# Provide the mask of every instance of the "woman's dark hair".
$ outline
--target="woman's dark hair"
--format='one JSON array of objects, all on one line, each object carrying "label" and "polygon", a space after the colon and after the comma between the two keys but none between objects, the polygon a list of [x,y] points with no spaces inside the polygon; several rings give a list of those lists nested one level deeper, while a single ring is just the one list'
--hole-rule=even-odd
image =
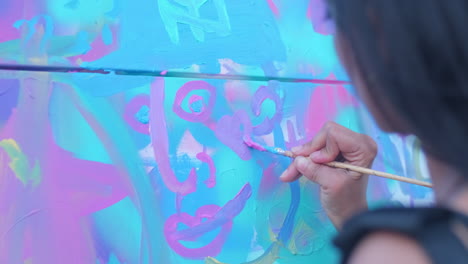
[{"label": "woman's dark hair", "polygon": [[[328,0],[330,13],[336,24],[337,32],[345,38],[354,54],[370,95],[377,102],[383,98],[389,101],[399,116],[410,125],[410,131],[420,138],[427,152],[457,168],[462,173],[468,178],[468,1],[462,0]],[[381,109],[388,117],[388,109]]]}]

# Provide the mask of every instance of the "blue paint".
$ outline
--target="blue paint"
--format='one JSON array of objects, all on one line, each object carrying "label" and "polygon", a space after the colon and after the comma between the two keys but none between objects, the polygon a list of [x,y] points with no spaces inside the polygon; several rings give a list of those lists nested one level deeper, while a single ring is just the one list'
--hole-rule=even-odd
[{"label": "blue paint", "polygon": [[196,101],[191,104],[191,107],[193,111],[198,113],[202,111],[204,103],[202,102],[204,101]]},{"label": "blue paint", "polygon": [[64,5],[66,7],[74,10],[78,8],[80,4],[80,0],[70,0],[69,2]]},{"label": "blue paint", "polygon": [[[99,138],[87,122],[84,117],[80,114],[69,95],[65,91],[72,88],[64,84],[56,83],[55,82],[53,92],[50,98],[49,115],[54,138],[57,145],[64,149],[73,153],[76,158],[104,163],[108,164],[112,163],[111,159],[108,154],[105,147]],[[73,119],[73,123],[69,121]]]},{"label": "blue paint", "polygon": [[[131,77],[112,75],[104,75],[98,74],[94,75],[90,78],[89,76],[82,76],[78,74],[74,74],[71,78],[76,85],[76,87],[84,92],[93,96],[108,96],[113,95],[117,93],[130,90],[136,87],[140,87],[149,84],[154,79],[150,77]],[[109,85],[110,82],[113,85]]]},{"label": "blue paint", "polygon": [[278,235],[278,240],[286,244],[290,238],[294,227],[295,221],[295,217],[299,206],[300,200],[300,189],[299,182],[295,181],[297,182],[290,183],[291,199],[291,201],[289,209],[286,217],[283,223],[283,225]]},{"label": "blue paint", "polygon": [[[204,247],[220,232],[218,226],[232,222],[232,228],[222,245],[222,251],[216,257],[219,261],[236,264],[259,255],[273,253],[281,264],[330,263],[330,255],[337,255],[326,243],[334,233],[321,210],[317,185],[300,183],[283,184],[277,178],[292,160],[285,157],[252,151],[251,159],[244,160],[217,139],[212,127],[224,116],[240,111],[256,127],[252,136],[265,135],[258,141],[286,149],[313,136],[305,132],[304,121],[311,97],[317,85],[313,83],[297,83],[297,77],[325,79],[335,75],[338,80],[347,79],[333,49],[333,38],[315,33],[306,15],[311,0],[296,0],[294,5],[285,0],[273,0],[279,12],[272,11],[265,0],[142,0],[135,2],[123,0],[39,0],[25,8],[23,1],[7,0],[0,8],[6,39],[13,39],[0,44],[0,60],[12,67],[0,72],[5,77],[15,76],[19,81],[0,81],[0,123],[8,119],[16,105],[20,80],[43,75],[54,88],[48,108],[55,144],[72,153],[75,158],[111,164],[122,173],[116,176],[129,189],[128,197],[88,217],[92,230],[83,230],[89,245],[93,245],[100,264],[135,263],[168,263],[199,264],[204,261],[188,259],[169,248],[162,229],[168,217],[182,213],[194,216],[198,208],[208,205],[224,206],[216,215],[193,229],[179,223],[180,234],[197,239],[183,242],[189,248]],[[169,162],[178,180],[185,180],[193,169],[197,174],[196,191],[183,197],[167,188],[152,156],[151,141],[148,135],[133,130],[123,118],[126,105],[135,95],[152,93],[161,88],[148,85],[165,70],[166,97],[155,104],[165,110],[167,127],[151,127],[151,133],[164,129],[168,130]],[[379,136],[379,148],[385,150],[374,165],[392,173],[391,167],[401,172],[413,157],[375,128],[373,120],[360,127],[363,117],[357,108],[339,108],[335,121],[360,131]],[[190,122],[173,112],[174,95],[187,81],[221,78],[207,81],[217,89],[212,99],[205,92],[194,92],[199,98],[183,101],[181,108],[186,112],[202,113],[211,100],[215,100],[213,111],[206,124]],[[398,187],[406,194],[421,198],[425,194],[412,187],[400,188],[398,183],[378,181],[371,177],[370,197],[390,197]],[[308,231],[313,230],[314,236],[310,245],[319,249],[308,256],[290,255],[288,246],[303,242],[301,228],[296,223],[305,223]],[[209,189],[205,183],[210,171],[207,164],[194,157],[198,151],[205,151],[213,160],[216,170],[216,185]],[[251,105],[263,98],[257,94],[259,86],[266,86],[277,95],[282,107],[268,99],[261,105]],[[148,106],[142,106],[134,116],[140,123],[147,124],[151,119]],[[102,59],[81,63],[82,55],[91,51],[91,44],[100,46],[91,55]],[[220,75],[184,75],[185,73],[233,73],[242,80],[232,80]],[[181,139],[189,131],[197,143],[181,144]],[[26,131],[36,129],[29,124],[11,123]],[[20,71],[15,63],[27,64],[29,72]],[[41,25],[46,30],[43,38],[37,33]],[[45,68],[36,64],[56,65],[60,67]],[[250,189],[236,196],[247,183]],[[72,100],[74,93],[78,93],[78,105]],[[267,151],[278,152],[277,147],[266,147]],[[289,127],[294,127],[295,136],[289,135]],[[357,95],[351,86],[346,86],[352,95]],[[20,208],[23,202],[18,200],[13,206]],[[22,198],[36,198],[32,192]],[[281,116],[274,118],[280,108]]]},{"label": "blue paint", "polygon": [[50,16],[46,15],[39,15],[34,17],[34,18],[30,20],[26,20],[24,19],[16,21],[13,25],[15,28],[19,29],[23,26],[27,26],[27,34],[25,38],[24,39],[25,42],[28,42],[33,36],[36,32],[36,29],[39,23],[41,23],[41,19],[45,21],[42,23],[44,31],[43,35],[44,34],[40,44],[40,48],[42,52],[46,52],[46,46],[47,42],[52,36],[54,31],[54,27],[53,20]]},{"label": "blue paint", "polygon": [[121,8],[122,6],[122,2],[126,0],[114,0],[113,3],[113,9],[112,9],[104,14],[112,18],[114,18],[118,17],[118,16],[122,10]]},{"label": "blue paint", "polygon": [[99,254],[103,259],[107,259],[114,254],[118,254],[121,258],[126,260],[126,262],[135,263],[139,263],[139,254],[141,243],[142,222],[138,211],[131,199],[128,197],[119,202],[103,210],[97,212],[92,215],[93,225],[93,237],[98,241],[97,245],[99,248]]},{"label": "blue paint", "polygon": [[[166,201],[176,201],[176,194],[172,192],[166,188],[164,188],[164,183],[161,176],[160,172],[156,165],[150,172],[148,177],[150,178],[150,183],[153,188],[158,195],[158,197],[164,197],[164,201],[162,200],[158,203],[159,213],[163,219],[167,219],[170,216],[176,212],[175,202],[163,202]],[[196,210],[190,211],[185,210],[185,212],[193,215]],[[194,209],[197,207],[189,207]]]},{"label": "blue paint", "polygon": [[[144,0],[137,5],[132,2],[123,3],[120,19],[121,23],[120,49],[102,59],[88,63],[82,66],[98,67],[111,65],[122,68],[152,69],[156,68],[160,69],[183,68],[193,64],[208,65],[218,65],[218,58],[229,58],[241,64],[256,65],[274,61],[284,61],[286,57],[285,48],[273,16],[270,11],[266,1],[241,0],[235,1],[225,1],[231,26],[230,35],[220,36],[214,33],[205,32],[205,37],[203,41],[197,40],[193,35],[189,26],[178,25],[180,42],[178,45],[174,45],[167,33],[165,25],[161,17],[153,15],[158,10],[147,8],[149,6],[154,6],[154,1]],[[144,41],[135,41],[135,39],[144,39]],[[142,36],[142,32],[151,32],[151,34],[146,33]]]},{"label": "blue paint", "polygon": [[78,25],[93,31],[95,26],[106,19],[106,14],[114,10],[114,0],[101,0],[97,1],[93,0],[83,0],[73,1],[67,0],[67,3],[63,0],[50,0],[46,1],[45,0],[43,5],[47,8],[47,12],[58,22],[62,25]]},{"label": "blue paint", "polygon": [[142,106],[140,110],[137,112],[135,116],[138,121],[144,124],[148,124],[149,122],[149,107],[145,105],[143,106]]},{"label": "blue paint", "polygon": [[201,234],[223,225],[230,221],[241,212],[244,208],[246,204],[252,193],[252,187],[248,183],[235,198],[224,205],[213,218],[208,220],[197,226],[182,230],[177,232],[181,237],[190,238],[195,238]]},{"label": "blue paint", "polygon": [[136,190],[133,197],[136,203],[136,207],[140,210],[143,225],[142,226],[144,234],[141,253],[148,256],[150,263],[157,263],[156,259],[160,260],[164,260],[168,250],[167,246],[164,242],[163,231],[162,229],[163,225],[162,221],[157,215],[157,206],[159,203],[145,171],[141,164],[137,155],[138,151],[132,141],[125,123],[116,113],[108,101],[104,98],[89,96],[80,93],[80,98],[86,103],[88,111],[96,120],[100,124],[100,128],[106,133],[107,137],[106,141],[110,143],[106,148],[110,155],[113,163],[123,165],[127,172],[132,190]]},{"label": "blue paint", "polygon": [[225,36],[229,34],[231,28],[224,0],[213,0],[213,7],[208,10],[216,14],[216,19],[211,19],[206,17],[200,16],[200,8],[206,4],[206,0],[198,1],[200,2],[190,1],[185,3],[181,1],[177,3],[166,0],[158,0],[158,5],[161,17],[171,41],[176,44],[180,43],[179,31],[182,24],[189,24],[191,32],[196,40],[202,42],[205,40],[205,32],[211,33],[213,32],[219,34],[217,35]]},{"label": "blue paint", "polygon": [[88,43],[89,39],[89,33],[85,31],[81,31],[77,33],[76,38],[64,51],[65,54],[76,54],[80,55],[85,54],[89,51],[91,50],[91,45]]},{"label": "blue paint", "polygon": [[3,1],[1,5],[0,6],[0,15],[1,15],[11,12],[11,6],[13,2],[11,1]]},{"label": "blue paint", "polygon": [[[289,184],[290,189],[291,197],[290,205],[286,216],[280,231],[278,235],[278,240],[282,242],[282,243],[286,245],[291,236],[294,226],[294,222],[299,205],[300,201],[300,186],[298,181]],[[275,137],[275,145],[283,149],[285,145],[284,142],[284,137],[282,129],[278,126],[274,131],[275,135],[280,135],[277,137]],[[283,159],[283,163],[285,160],[287,165],[290,160],[288,159]]]},{"label": "blue paint", "polygon": [[111,45],[113,42],[113,37],[112,32],[108,24],[103,25],[102,34],[103,42],[107,45]]}]

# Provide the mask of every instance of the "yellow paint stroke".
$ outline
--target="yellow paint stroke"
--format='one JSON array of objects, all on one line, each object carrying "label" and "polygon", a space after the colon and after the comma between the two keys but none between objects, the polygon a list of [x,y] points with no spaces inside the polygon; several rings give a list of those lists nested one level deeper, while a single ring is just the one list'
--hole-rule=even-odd
[{"label": "yellow paint stroke", "polygon": [[294,255],[309,255],[313,253],[313,245],[314,245],[313,241],[315,237],[315,233],[313,229],[301,218],[297,223],[294,230],[291,238],[288,244],[288,250]]},{"label": "yellow paint stroke", "polygon": [[268,234],[271,241],[276,241],[277,234],[274,232],[271,226],[269,226],[268,230]]},{"label": "yellow paint stroke", "polygon": [[[318,249],[313,245],[312,239],[313,240],[317,237],[313,229],[302,219],[300,219],[297,224],[295,228],[291,238],[287,246],[287,250],[289,250],[291,254],[296,255],[309,255]],[[280,258],[279,253],[282,246],[280,242],[275,239],[275,240],[268,250],[261,256],[254,260],[242,264],[272,264]],[[205,258],[205,264],[227,264],[229,263],[222,262],[212,257]],[[305,243],[309,246],[304,247],[304,245],[299,245],[296,243]],[[273,233],[270,229],[269,231]]]},{"label": "yellow paint stroke", "polygon": [[412,157],[413,163],[413,168],[415,168],[416,169],[415,176],[416,179],[424,180],[428,180],[427,164],[425,160],[425,156],[424,152],[422,148],[421,142],[418,138],[414,138],[414,141],[412,145],[413,159]]},{"label": "yellow paint stroke", "polygon": [[21,149],[15,140],[11,139],[7,139],[0,141],[0,147],[7,153],[10,158],[9,167],[14,173],[16,178],[20,180],[25,186],[30,182],[34,187],[38,185],[41,181],[40,168],[38,161],[36,161],[33,168],[31,170],[29,161],[27,156],[23,153]]},{"label": "yellow paint stroke", "polygon": [[[275,241],[270,247],[263,255],[256,259],[255,260],[244,263],[242,264],[273,264],[278,258],[279,260],[279,253],[281,246],[279,241]],[[227,263],[221,262],[211,257],[209,257],[205,259],[205,264],[229,264]]]}]

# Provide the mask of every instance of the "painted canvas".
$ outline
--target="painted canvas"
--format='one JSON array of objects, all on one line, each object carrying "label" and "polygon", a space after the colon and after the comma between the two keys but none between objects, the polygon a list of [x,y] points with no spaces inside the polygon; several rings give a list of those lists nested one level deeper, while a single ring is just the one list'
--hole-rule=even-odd
[{"label": "painted canvas", "polygon": [[[339,258],[331,243],[335,231],[320,205],[317,187],[304,179],[290,184],[281,183],[277,178],[292,160],[247,148],[242,140],[247,135],[264,145],[289,148],[308,142],[329,119],[357,131],[369,134],[378,142],[380,152],[373,168],[427,181],[424,157],[416,138],[385,134],[378,129],[357,96],[334,51],[331,23],[322,0],[103,0],[3,0],[0,6],[0,183],[0,263],[15,264],[134,264],[138,263],[193,264],[247,263],[256,264],[333,263]],[[409,206],[431,202],[432,194],[428,189],[383,179],[371,178],[368,194],[371,205],[401,203]]]}]

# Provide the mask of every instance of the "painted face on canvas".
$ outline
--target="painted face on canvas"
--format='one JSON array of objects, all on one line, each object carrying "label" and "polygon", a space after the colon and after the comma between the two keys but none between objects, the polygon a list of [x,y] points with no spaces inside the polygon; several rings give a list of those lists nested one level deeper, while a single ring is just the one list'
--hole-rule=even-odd
[{"label": "painted face on canvas", "polygon": [[[7,0],[0,8],[0,66],[15,66],[15,71],[0,70],[0,244],[0,263],[214,263],[274,263],[331,262],[337,257],[329,242],[335,231],[320,206],[317,187],[306,180],[284,185],[278,178],[291,159],[249,148],[243,141],[247,137],[265,146],[288,149],[309,141],[327,120],[333,120],[356,131],[369,133],[386,151],[375,162],[376,169],[387,170],[390,166],[408,174],[410,160],[423,161],[416,140],[381,133],[357,98],[335,54],[331,26],[324,18],[325,5],[320,1],[300,0],[294,6],[284,0],[252,1],[248,0],[150,1],[37,1],[31,2]],[[426,201],[430,195],[426,190],[375,179],[369,195],[375,202],[384,197],[407,203]],[[174,78],[170,73],[191,74],[186,78]],[[63,71],[63,67],[79,68],[81,72]],[[151,76],[156,72],[163,77]]]}]

